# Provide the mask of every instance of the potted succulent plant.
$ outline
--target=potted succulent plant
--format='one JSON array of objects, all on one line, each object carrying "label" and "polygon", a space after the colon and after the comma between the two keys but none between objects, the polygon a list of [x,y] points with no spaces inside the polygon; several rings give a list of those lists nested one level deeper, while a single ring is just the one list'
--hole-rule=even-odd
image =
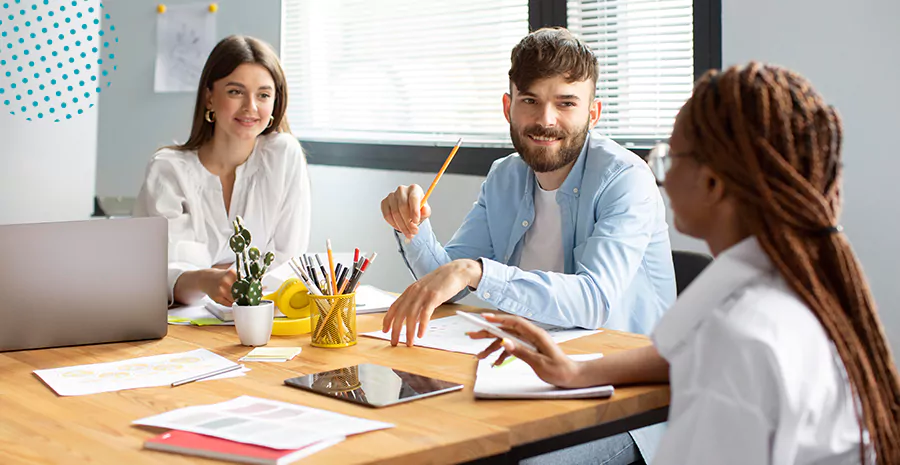
[{"label": "potted succulent plant", "polygon": [[276,257],[271,251],[263,256],[258,248],[251,246],[252,235],[249,230],[245,228],[241,217],[237,216],[233,223],[235,233],[231,238],[229,244],[231,249],[235,254],[235,266],[237,278],[231,289],[232,296],[234,300],[233,309],[235,324],[241,343],[250,346],[258,346],[267,344],[271,334],[274,315],[274,305],[272,301],[262,299],[262,278]]}]

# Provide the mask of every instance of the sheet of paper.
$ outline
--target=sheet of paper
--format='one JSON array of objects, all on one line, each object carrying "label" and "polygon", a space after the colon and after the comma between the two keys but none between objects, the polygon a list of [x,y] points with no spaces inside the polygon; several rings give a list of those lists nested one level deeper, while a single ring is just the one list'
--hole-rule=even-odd
[{"label": "sheet of paper", "polygon": [[[477,354],[486,348],[493,340],[488,339],[476,340],[470,338],[464,333],[480,330],[477,326],[464,320],[456,315],[430,321],[424,338],[416,339],[415,344],[421,347],[427,347],[441,350],[471,354]],[[600,333],[596,330],[570,329],[546,327],[554,340],[559,343],[590,335]],[[382,333],[380,330],[361,334],[361,335],[386,340],[391,340],[391,333]],[[406,329],[404,325],[400,335],[400,344],[406,344]]]},{"label": "sheet of paper", "polygon": [[[235,363],[205,349],[198,349],[188,352],[151,356],[112,362],[33,371],[60,396],[75,396],[137,388],[169,385],[173,382],[235,365]],[[245,369],[208,379],[220,379],[228,377],[242,376]]]},{"label": "sheet of paper", "polygon": [[357,289],[356,294],[357,314],[362,314],[382,312],[386,312],[392,304],[396,301],[397,297],[378,288],[368,285],[360,285]]},{"label": "sheet of paper", "polygon": [[297,405],[248,396],[243,396],[217,404],[187,407],[135,421],[134,424],[188,431],[245,443],[280,449],[294,449],[327,439],[363,433],[393,427],[392,424],[364,419]]},{"label": "sheet of paper", "polygon": [[192,324],[200,326],[234,325],[234,321],[223,321],[218,318],[206,308],[206,296],[204,299],[194,305],[173,308],[168,311],[168,318],[169,324],[178,325],[190,325]]},{"label": "sheet of paper", "polygon": [[292,359],[302,351],[302,347],[256,347],[238,361],[280,362],[285,362]]},{"label": "sheet of paper", "polygon": [[295,276],[287,261],[286,261],[276,267],[269,269],[263,278],[261,283],[264,289],[263,294],[266,295],[270,293],[276,292],[284,281]]},{"label": "sheet of paper", "polygon": [[157,50],[154,85],[155,92],[196,92],[203,67],[209,54],[216,42],[216,14],[210,12],[208,2],[180,5],[168,5],[165,12],[157,15]]},{"label": "sheet of paper", "polygon": [[[479,398],[557,399],[566,398],[586,398],[607,397],[614,392],[613,386],[601,386],[576,389],[562,389],[545,382],[538,377],[530,366],[515,357],[510,357],[500,365],[496,367],[492,366],[499,356],[500,351],[491,356],[478,362],[474,392],[475,396]],[[574,360],[579,361],[596,359],[602,357],[602,353],[573,355],[569,357]]]}]

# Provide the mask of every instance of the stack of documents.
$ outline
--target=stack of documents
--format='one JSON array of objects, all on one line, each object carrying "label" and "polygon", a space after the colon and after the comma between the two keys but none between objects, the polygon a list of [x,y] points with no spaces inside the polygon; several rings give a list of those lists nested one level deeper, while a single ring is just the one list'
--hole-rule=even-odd
[{"label": "stack of documents", "polygon": [[364,314],[371,313],[386,312],[398,297],[371,285],[360,285],[356,291],[356,296],[357,314]]},{"label": "stack of documents", "polygon": [[238,360],[240,361],[253,362],[286,362],[292,359],[302,351],[302,348],[298,347],[257,347],[243,357]]},{"label": "stack of documents", "polygon": [[[465,333],[480,330],[478,326],[465,320],[456,315],[432,320],[428,323],[425,338],[416,338],[415,342],[416,346],[475,355],[484,350],[494,340],[481,339],[477,340],[469,338]],[[555,342],[560,343],[590,335],[597,334],[601,330],[589,330],[577,328],[562,328],[545,326],[541,326],[548,331]],[[360,334],[364,336],[387,340],[391,340],[391,332],[385,333],[378,330]],[[406,330],[404,325],[400,333],[399,342],[404,345],[406,341]]]},{"label": "stack of documents", "polygon": [[293,404],[248,396],[242,396],[231,400],[215,404],[186,407],[136,421],[132,424],[186,431],[243,443],[278,449],[298,449],[318,442],[340,439],[347,436],[394,427],[392,424],[359,418]]},{"label": "stack of documents", "polygon": [[[572,389],[562,389],[542,381],[535,373],[531,367],[524,362],[514,357],[510,357],[497,367],[493,367],[493,362],[500,356],[498,354],[479,361],[476,373],[476,380],[474,388],[474,394],[476,398],[492,399],[567,399],[600,398],[610,397],[614,393],[614,389],[611,385]],[[571,355],[572,360],[581,361],[601,358],[602,354]]]},{"label": "stack of documents", "polygon": [[[115,391],[127,389],[170,385],[174,382],[226,368],[233,367],[235,363],[205,349],[199,349],[188,352],[151,356],[112,362],[33,371],[60,396],[73,396]],[[201,381],[242,376],[249,369],[243,368],[231,372],[208,378]]]}]

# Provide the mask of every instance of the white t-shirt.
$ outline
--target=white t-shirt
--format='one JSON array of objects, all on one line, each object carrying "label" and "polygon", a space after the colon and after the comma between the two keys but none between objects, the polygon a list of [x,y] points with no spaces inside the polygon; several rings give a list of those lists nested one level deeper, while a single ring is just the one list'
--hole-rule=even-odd
[{"label": "white t-shirt", "polygon": [[821,324],[807,306],[790,288],[754,238],[749,238],[722,253],[681,295],[654,330],[653,339],[660,355],[670,363],[671,402],[667,428],[653,465],[720,465],[839,465],[859,463],[859,427],[853,407],[853,395],[840,358]]},{"label": "white t-shirt", "polygon": [[548,191],[543,189],[536,181],[536,188],[534,192],[534,202],[535,216],[532,224],[525,234],[523,247],[519,264],[519,268],[526,271],[535,270],[549,272],[564,273],[564,259],[562,241],[562,223],[559,205],[556,200],[557,190]]},{"label": "white t-shirt", "polygon": [[306,251],[309,242],[311,206],[309,177],[305,157],[298,141],[290,134],[274,132],[258,137],[254,148],[246,162],[237,167],[230,208],[226,214],[220,179],[202,165],[196,152],[162,149],[155,154],[148,165],[145,181],[138,196],[133,214],[135,217],[160,216],[168,218],[168,268],[169,302],[173,302],[174,284],[184,271],[210,268],[215,264],[234,263],[235,257],[228,244],[233,232],[232,222],[238,214],[243,218],[245,226],[252,233],[252,244],[263,253],[272,252],[276,255],[273,267],[290,258]]}]

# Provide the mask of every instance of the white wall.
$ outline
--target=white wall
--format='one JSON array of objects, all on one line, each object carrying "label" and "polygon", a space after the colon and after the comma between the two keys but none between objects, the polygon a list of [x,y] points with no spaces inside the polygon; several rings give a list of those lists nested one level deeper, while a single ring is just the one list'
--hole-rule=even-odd
[{"label": "white wall", "polygon": [[[326,239],[331,238],[335,251],[346,252],[358,247],[365,252],[378,252],[378,257],[367,274],[365,282],[388,290],[399,292],[404,290],[413,280],[397,250],[397,245],[390,226],[383,220],[380,207],[381,200],[400,185],[417,184],[427,188],[435,174],[314,165],[310,165],[310,170],[313,196],[313,217],[310,250],[314,252],[324,251]],[[442,242],[448,241],[470,209],[479,192],[483,177],[445,174],[429,199],[433,214],[431,221],[437,238]]]},{"label": "white wall", "polygon": [[93,211],[93,204],[97,138],[97,111],[93,109],[78,117],[60,123],[27,121],[18,115],[0,114],[0,138],[3,142],[0,157],[4,166],[0,173],[0,224],[77,220],[88,219]]},{"label": "white wall", "polygon": [[[3,166],[0,175],[0,224],[75,220],[88,219],[93,211],[94,185],[96,166],[98,107],[88,108],[88,104],[96,103],[96,94],[83,100],[77,105],[68,100],[70,112],[82,107],[84,114],[73,114],[72,119],[62,118],[63,110],[54,114],[62,121],[53,123],[51,115],[43,105],[37,109],[46,112],[46,119],[38,119],[32,108],[29,113],[34,121],[29,121],[17,110],[16,116],[8,113],[18,105],[0,106],[0,158]],[[53,58],[47,65],[84,49],[88,53],[85,61],[76,57],[75,65],[82,65],[88,60],[95,60],[96,56],[83,46],[76,46],[74,42],[89,34],[97,35],[98,26],[91,25],[82,33],[79,27],[78,35],[68,34],[65,40],[55,41],[53,46],[44,45],[41,54],[33,48],[34,43],[42,42],[45,36],[38,36],[38,40],[15,46],[11,52],[21,54],[20,48],[36,51],[28,58],[22,55],[20,64],[44,54],[51,58],[50,51],[61,53],[59,58]],[[75,66],[67,64],[61,69],[53,67],[53,71],[24,85],[20,80],[16,91],[10,88],[12,78],[0,77],[0,87],[6,88],[1,100],[9,99],[15,102],[13,94],[25,95],[25,91],[32,90],[35,94],[18,102],[25,105],[40,95],[53,95],[38,90],[36,84],[46,82],[47,88],[61,89],[64,97],[76,95],[50,83],[49,78],[60,79],[62,72],[71,73]],[[86,20],[75,21],[75,25],[96,18],[99,0],[87,4],[82,4],[66,13],[56,10],[58,20],[83,10]],[[12,40],[14,26],[31,31],[23,24],[26,18],[16,14],[13,21],[4,21],[0,27]],[[45,6],[37,2],[35,11],[25,10],[31,20],[37,15],[47,16],[47,11],[57,5]],[[9,70],[13,63],[10,50],[4,47],[2,56],[10,63],[3,70]],[[78,86],[74,81],[82,79],[87,80],[90,73],[86,71],[66,82]],[[95,6],[95,13],[87,14],[88,6]],[[46,65],[38,64],[32,71],[40,71]],[[73,52],[63,52],[63,46],[70,46]],[[58,109],[58,99],[53,98],[52,105]]]},{"label": "white wall", "polygon": [[897,205],[897,176],[900,171],[900,160],[890,144],[900,125],[900,87],[897,80],[900,75],[900,26],[900,2],[889,0],[723,0],[723,65],[727,66],[755,59],[784,65],[805,75],[828,102],[836,106],[844,119],[845,210],[842,223],[865,269],[880,309],[880,314],[896,355],[900,355],[900,314],[897,310],[900,294],[896,269],[900,263],[900,209]]},{"label": "white wall", "polygon": [[[120,35],[121,51],[117,56],[118,70],[113,74],[114,82],[109,91],[102,94],[99,104],[100,110],[96,188],[98,196],[118,196],[133,197],[137,195],[144,177],[147,163],[159,147],[185,141],[189,135],[196,92],[155,93],[153,84],[156,52],[156,37],[157,5],[161,3],[169,5],[196,3],[196,0],[111,0],[103,3]],[[270,43],[276,51],[280,48],[281,14],[281,0],[217,0],[219,7],[216,13],[216,41],[233,34],[250,35]]]}]

